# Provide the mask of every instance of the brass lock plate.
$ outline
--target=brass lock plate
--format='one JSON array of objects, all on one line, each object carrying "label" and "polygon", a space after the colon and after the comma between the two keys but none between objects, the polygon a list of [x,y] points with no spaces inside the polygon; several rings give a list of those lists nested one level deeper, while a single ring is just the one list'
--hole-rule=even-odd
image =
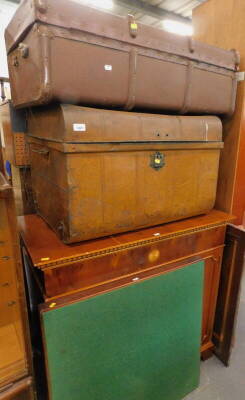
[{"label": "brass lock plate", "polygon": [[155,152],[155,153],[151,155],[150,164],[150,165],[153,169],[158,170],[162,168],[165,164],[165,157],[163,153],[159,152]]}]

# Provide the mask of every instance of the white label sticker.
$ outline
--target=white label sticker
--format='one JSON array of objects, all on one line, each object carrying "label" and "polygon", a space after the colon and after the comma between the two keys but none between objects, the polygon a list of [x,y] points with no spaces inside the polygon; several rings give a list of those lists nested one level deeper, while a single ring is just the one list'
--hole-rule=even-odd
[{"label": "white label sticker", "polygon": [[112,65],[105,65],[104,68],[106,71],[111,71],[112,69]]},{"label": "white label sticker", "polygon": [[79,124],[75,123],[74,125],[73,123],[73,131],[86,131],[86,124],[82,123],[83,124]]}]

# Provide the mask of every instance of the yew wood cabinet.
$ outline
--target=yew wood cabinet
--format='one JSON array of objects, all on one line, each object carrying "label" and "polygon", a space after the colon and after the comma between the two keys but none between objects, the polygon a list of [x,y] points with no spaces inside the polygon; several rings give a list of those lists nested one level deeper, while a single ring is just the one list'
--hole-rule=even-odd
[{"label": "yew wood cabinet", "polygon": [[91,291],[100,291],[102,287],[108,288],[123,285],[151,274],[171,271],[201,260],[205,261],[202,333],[202,343],[201,350],[203,358],[207,358],[211,353],[213,347],[212,338],[214,320],[226,228],[227,223],[232,220],[232,216],[220,211],[213,210],[208,214],[133,232],[121,234],[71,245],[66,245],[59,240],[56,235],[38,215],[29,215],[18,217],[19,227],[22,240],[22,249],[28,274],[32,277],[41,294],[39,298],[39,303],[45,302],[45,307],[55,307],[60,300],[64,303],[72,301],[73,296],[83,295]]},{"label": "yew wood cabinet", "polygon": [[24,291],[24,286],[16,221],[14,201],[12,188],[4,176],[0,171],[0,400],[34,400],[32,369],[32,359],[29,336],[29,332]]}]

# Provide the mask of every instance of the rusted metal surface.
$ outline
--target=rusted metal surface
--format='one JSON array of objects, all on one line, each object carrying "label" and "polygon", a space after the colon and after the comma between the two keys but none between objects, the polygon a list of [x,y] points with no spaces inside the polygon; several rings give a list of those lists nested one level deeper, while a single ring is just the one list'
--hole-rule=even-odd
[{"label": "rusted metal surface", "polygon": [[6,30],[6,42],[8,53],[9,69],[13,101],[15,106],[21,107],[48,103],[54,101],[97,106],[115,107],[129,109],[137,108],[142,109],[170,110],[182,113],[190,112],[199,113],[228,114],[233,113],[237,83],[235,75],[239,62],[239,57],[235,51],[224,50],[183,37],[171,34],[162,30],[130,21],[130,19],[112,15],[74,2],[62,0],[46,0],[42,1],[24,0]]},{"label": "rusted metal surface", "polygon": [[31,112],[28,121],[31,149],[32,181],[37,207],[37,212],[43,217],[65,242],[75,242],[154,225],[208,212],[213,208],[215,197],[220,150],[222,146],[222,127],[219,119],[215,117],[186,117],[164,116],[103,110],[98,110],[68,105],[53,107],[49,110],[36,109]]}]

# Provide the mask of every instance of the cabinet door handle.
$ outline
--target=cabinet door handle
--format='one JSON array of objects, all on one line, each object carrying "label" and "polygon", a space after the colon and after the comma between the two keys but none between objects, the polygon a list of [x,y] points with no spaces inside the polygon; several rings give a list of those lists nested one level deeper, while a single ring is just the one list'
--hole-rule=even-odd
[{"label": "cabinet door handle", "polygon": [[47,149],[33,149],[32,147],[31,151],[42,155],[48,155],[49,154],[49,150]]},{"label": "cabinet door handle", "polygon": [[10,307],[16,304],[16,301],[9,301],[7,304],[8,307]]}]

